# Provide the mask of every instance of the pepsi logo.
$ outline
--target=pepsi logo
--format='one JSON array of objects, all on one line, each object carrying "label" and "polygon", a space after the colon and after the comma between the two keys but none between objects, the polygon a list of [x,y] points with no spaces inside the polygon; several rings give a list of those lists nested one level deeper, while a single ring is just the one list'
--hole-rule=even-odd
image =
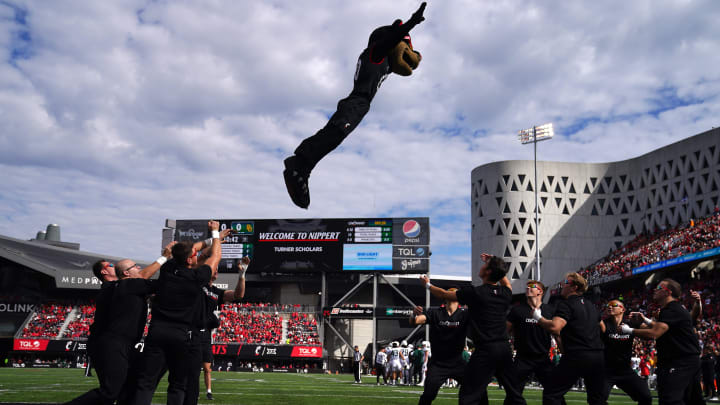
[{"label": "pepsi logo", "polygon": [[419,256],[424,256],[425,252],[426,251],[422,248],[417,248],[416,251],[416,255]]},{"label": "pepsi logo", "polygon": [[420,224],[417,221],[413,220],[409,220],[403,223],[403,233],[406,237],[410,238],[414,238],[418,236],[420,234],[421,230]]},{"label": "pepsi logo", "polygon": [[38,348],[40,346],[40,342],[39,341],[35,341],[32,343],[35,348]]}]

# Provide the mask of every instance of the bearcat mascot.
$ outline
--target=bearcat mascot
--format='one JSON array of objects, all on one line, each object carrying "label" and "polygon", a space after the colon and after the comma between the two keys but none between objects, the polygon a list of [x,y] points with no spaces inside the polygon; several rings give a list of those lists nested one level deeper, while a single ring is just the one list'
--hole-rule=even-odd
[{"label": "bearcat mascot", "polygon": [[306,208],[310,205],[309,184],[309,175],[317,163],[326,155],[336,148],[357,126],[368,111],[372,100],[381,84],[391,72],[408,77],[418,66],[421,59],[421,54],[413,49],[409,31],[424,20],[423,14],[426,6],[424,2],[405,24],[399,18],[392,25],[379,27],[371,33],[367,47],[359,56],[355,73],[353,89],[349,96],[338,102],[337,109],[326,125],[314,135],[306,139],[298,146],[293,155],[284,160],[284,178],[288,192],[293,202],[301,208]]}]

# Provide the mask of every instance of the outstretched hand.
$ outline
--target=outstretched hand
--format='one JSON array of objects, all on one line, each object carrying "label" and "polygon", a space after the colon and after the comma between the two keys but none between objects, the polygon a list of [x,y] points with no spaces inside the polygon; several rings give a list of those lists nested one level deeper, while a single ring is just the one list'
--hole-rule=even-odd
[{"label": "outstretched hand", "polygon": [[700,293],[696,291],[692,290],[690,290],[693,300],[697,302],[701,302],[702,299]]},{"label": "outstretched hand", "polygon": [[162,255],[163,256],[167,258],[171,258],[172,256],[172,248],[176,243],[177,245],[177,241],[172,241],[163,248]]},{"label": "outstretched hand", "polygon": [[225,238],[231,235],[233,231],[231,228],[230,228],[220,231],[220,240],[222,242],[220,243],[225,242]]},{"label": "outstretched hand", "polygon": [[250,258],[246,256],[239,261],[237,265],[238,269],[238,273],[240,278],[244,278],[247,270],[250,263]]},{"label": "outstretched hand", "polygon": [[409,21],[407,21],[413,25],[419,24],[421,22],[425,20],[423,14],[427,4],[426,2],[423,2],[420,6],[412,15]]}]

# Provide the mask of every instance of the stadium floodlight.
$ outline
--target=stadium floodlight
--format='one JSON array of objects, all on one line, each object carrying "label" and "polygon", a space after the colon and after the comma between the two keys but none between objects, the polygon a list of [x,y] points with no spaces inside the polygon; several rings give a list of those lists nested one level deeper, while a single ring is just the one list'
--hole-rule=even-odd
[{"label": "stadium floodlight", "polygon": [[534,161],[535,183],[534,189],[535,197],[535,241],[534,245],[536,253],[536,279],[541,282],[540,257],[540,243],[539,220],[538,178],[537,163],[537,142],[551,139],[554,136],[553,123],[549,123],[539,126],[534,126],[528,129],[520,130],[518,134],[518,137],[522,144],[534,143]]}]

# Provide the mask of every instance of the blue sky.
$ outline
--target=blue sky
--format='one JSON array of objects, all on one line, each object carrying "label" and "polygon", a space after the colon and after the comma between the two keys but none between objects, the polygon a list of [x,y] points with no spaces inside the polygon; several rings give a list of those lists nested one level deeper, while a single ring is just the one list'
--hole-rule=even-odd
[{"label": "blue sky", "polygon": [[475,1],[429,2],[425,21],[412,31],[413,44],[424,56],[419,68],[411,77],[390,76],[382,85],[365,120],[340,147],[319,164],[311,177],[312,205],[307,212],[291,205],[282,181],[282,160],[305,138],[323,126],[339,100],[350,92],[356,60],[373,28],[410,15],[420,3],[415,1],[314,2],[190,1],[179,2],[0,2],[0,169],[5,175],[0,188],[0,234],[29,239],[51,222],[60,223],[65,241],[79,242],[84,250],[148,260],[157,256],[164,218],[258,218],[430,216],[432,226],[433,274],[470,275],[470,172],[474,167],[497,160],[532,159],[532,147],[518,144],[517,130],[552,121],[558,136],[539,146],[539,159],[584,162],[618,161],[636,156],[720,125],[720,61],[720,3],[714,1],[656,0],[589,2]]}]

